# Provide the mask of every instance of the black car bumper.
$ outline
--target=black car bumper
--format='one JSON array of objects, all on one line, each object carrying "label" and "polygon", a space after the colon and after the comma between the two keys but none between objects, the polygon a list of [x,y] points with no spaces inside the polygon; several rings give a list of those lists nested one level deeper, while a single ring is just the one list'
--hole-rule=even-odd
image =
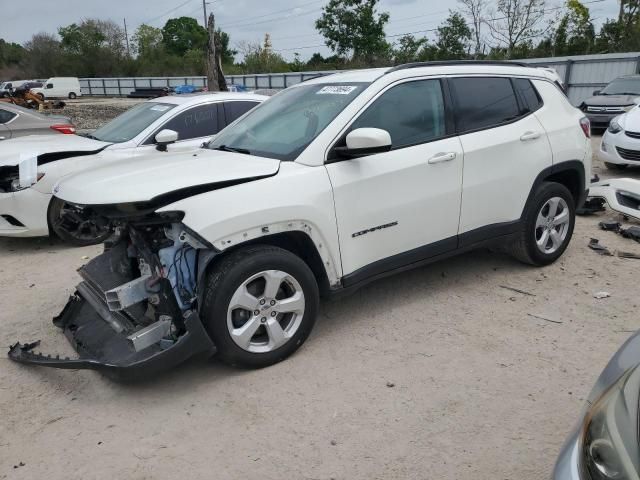
[{"label": "black car bumper", "polygon": [[63,330],[65,335],[78,354],[76,359],[65,358],[33,352],[40,342],[25,344],[18,343],[9,348],[9,358],[20,363],[64,369],[87,369],[98,370],[115,379],[128,380],[140,379],[178,365],[194,355],[205,352],[213,353],[215,349],[196,313],[188,312],[184,319],[186,330],[173,344],[163,347],[157,343],[137,353],[125,335],[118,333],[102,319],[95,309],[83,298],[76,294],[69,301],[60,315],[54,319],[54,324]]},{"label": "black car bumper", "polygon": [[131,340],[154,323],[154,315],[149,315],[150,306],[141,302],[116,312],[109,310],[105,293],[116,286],[132,280],[137,275],[129,267],[126,245],[122,244],[97,257],[78,271],[85,280],[78,285],[75,295],[71,297],[61,313],[52,322],[61,329],[79,355],[73,359],[33,352],[40,343],[17,343],[10,347],[8,355],[10,359],[19,363],[65,369],[89,369],[101,371],[113,378],[128,380],[147,377],[176,365],[197,354],[215,354],[215,348],[194,308],[183,312],[178,308],[170,286],[165,290],[159,290],[158,297],[162,299],[156,308],[162,309],[163,317],[169,315],[172,327],[156,339],[142,345]]}]

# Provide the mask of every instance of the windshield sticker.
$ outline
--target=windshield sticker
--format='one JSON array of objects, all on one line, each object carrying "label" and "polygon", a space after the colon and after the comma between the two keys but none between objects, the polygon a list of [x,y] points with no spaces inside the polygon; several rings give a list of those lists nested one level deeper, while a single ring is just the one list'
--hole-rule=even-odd
[{"label": "windshield sticker", "polygon": [[348,95],[358,88],[357,86],[325,86],[315,93],[318,94],[343,95]]},{"label": "windshield sticker", "polygon": [[162,112],[167,111],[169,108],[169,106],[163,105],[156,105],[152,107],[151,106],[150,110]]}]

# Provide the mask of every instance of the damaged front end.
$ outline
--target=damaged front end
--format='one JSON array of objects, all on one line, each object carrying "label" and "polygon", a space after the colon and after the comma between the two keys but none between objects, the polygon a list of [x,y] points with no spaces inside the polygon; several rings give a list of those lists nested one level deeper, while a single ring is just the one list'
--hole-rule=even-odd
[{"label": "damaged front end", "polygon": [[122,211],[119,207],[109,207],[100,212],[116,225],[115,234],[105,245],[105,252],[79,269],[82,281],[60,314],[52,322],[62,330],[78,354],[77,359],[34,353],[39,342],[12,345],[8,357],[17,362],[59,368],[100,370],[113,377],[129,379],[148,375],[176,365],[198,353],[212,354],[216,350],[198,315],[198,285],[207,262],[215,255],[215,250],[181,223],[182,214],[174,212],[158,213]]}]

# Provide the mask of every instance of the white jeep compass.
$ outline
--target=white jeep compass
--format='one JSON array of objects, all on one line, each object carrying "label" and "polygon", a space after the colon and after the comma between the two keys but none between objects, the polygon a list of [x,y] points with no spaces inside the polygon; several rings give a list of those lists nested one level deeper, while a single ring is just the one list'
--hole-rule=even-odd
[{"label": "white jeep compass", "polygon": [[135,376],[174,365],[199,352],[213,353],[231,365],[264,367],[290,356],[307,338],[316,320],[319,298],[355,289],[375,279],[491,243],[507,246],[515,257],[532,265],[547,265],[562,256],[572,236],[576,207],[585,199],[591,164],[588,120],[569,102],[550,74],[541,69],[496,62],[439,62],[343,73],[307,81],[282,91],[226,128],[202,151],[148,156],[123,165],[110,165],[72,176],[54,188],[56,196],[77,208],[76,214],[108,222],[116,228],[103,253],[79,270],[84,280],[54,323],[63,330],[80,355],[78,359],[59,359],[34,352],[36,343],[15,344],[8,353],[15,361],[61,368],[92,368],[116,375]]}]

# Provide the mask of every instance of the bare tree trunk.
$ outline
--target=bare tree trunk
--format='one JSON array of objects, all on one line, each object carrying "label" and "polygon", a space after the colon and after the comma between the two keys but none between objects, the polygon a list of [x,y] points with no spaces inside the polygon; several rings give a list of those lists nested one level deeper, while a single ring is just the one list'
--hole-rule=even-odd
[{"label": "bare tree trunk", "polygon": [[216,53],[215,58],[217,71],[218,85],[220,91],[228,91],[228,87],[224,75],[222,68],[222,45],[220,44],[218,36],[216,34],[215,39],[215,51]]},{"label": "bare tree trunk", "polygon": [[215,19],[214,14],[210,13],[208,20],[208,35],[207,56],[206,60],[207,64],[207,75],[208,91],[220,91],[219,78],[219,69],[218,56],[216,51],[215,30]]}]

